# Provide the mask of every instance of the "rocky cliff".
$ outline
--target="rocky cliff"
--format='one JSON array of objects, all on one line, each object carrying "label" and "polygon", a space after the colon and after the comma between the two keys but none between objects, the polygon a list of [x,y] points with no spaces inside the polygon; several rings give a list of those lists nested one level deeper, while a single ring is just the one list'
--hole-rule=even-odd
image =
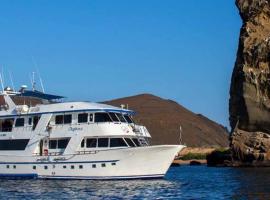
[{"label": "rocky cliff", "polygon": [[207,118],[202,115],[193,113],[176,102],[158,97],[150,94],[142,94],[139,95],[117,99],[105,102],[105,103],[117,106],[128,104],[129,108],[133,110],[138,114],[135,117],[135,121],[146,126],[152,135],[152,144],[179,144],[179,126],[181,125],[183,130],[182,133],[182,137],[183,143],[190,147],[229,147],[229,134],[224,127]]},{"label": "rocky cliff", "polygon": [[270,130],[270,1],[264,0],[236,0],[236,4],[243,22],[242,28],[241,29],[237,57],[232,77],[230,93],[230,121],[232,129],[231,144],[234,160],[246,164],[262,163],[265,164],[270,158]]}]

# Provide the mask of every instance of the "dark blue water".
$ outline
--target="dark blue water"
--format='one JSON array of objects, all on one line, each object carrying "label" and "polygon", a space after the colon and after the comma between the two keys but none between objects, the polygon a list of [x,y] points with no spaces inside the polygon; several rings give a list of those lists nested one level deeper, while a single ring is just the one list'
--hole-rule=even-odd
[{"label": "dark blue water", "polygon": [[239,169],[233,168],[209,168],[205,166],[182,166],[180,167],[174,167],[170,169],[165,179],[157,180],[115,181],[87,181],[33,180],[0,180],[0,199],[270,199],[270,168],[243,168]]}]

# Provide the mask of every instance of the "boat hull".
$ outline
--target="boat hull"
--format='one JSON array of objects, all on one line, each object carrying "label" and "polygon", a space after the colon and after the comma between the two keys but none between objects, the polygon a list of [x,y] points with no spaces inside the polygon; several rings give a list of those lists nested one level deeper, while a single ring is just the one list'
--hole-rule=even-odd
[{"label": "boat hull", "polygon": [[98,179],[102,180],[123,179],[144,179],[161,178],[165,176],[176,154],[186,146],[178,145],[159,145],[157,146],[151,146],[131,148],[112,149],[84,152],[79,153],[81,154],[42,157],[38,156],[24,157],[17,157],[7,156],[4,161],[2,156],[0,159],[0,167],[1,171],[0,178],[8,177],[9,178],[31,178],[54,179]]}]

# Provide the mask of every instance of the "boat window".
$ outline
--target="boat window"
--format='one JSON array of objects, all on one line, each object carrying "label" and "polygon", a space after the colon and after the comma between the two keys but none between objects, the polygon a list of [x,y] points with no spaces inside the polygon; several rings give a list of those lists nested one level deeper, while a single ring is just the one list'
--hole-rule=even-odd
[{"label": "boat window", "polygon": [[58,149],[65,149],[66,148],[68,144],[70,139],[68,138],[64,138],[66,139],[59,139],[58,142]]},{"label": "boat window", "polygon": [[70,124],[72,121],[72,115],[70,114],[68,115],[64,115],[64,124]]},{"label": "boat window", "polygon": [[97,139],[93,138],[88,138],[86,141],[86,147],[89,148],[96,148],[97,144]]},{"label": "boat window", "polygon": [[91,114],[93,113],[89,114],[89,121],[92,122],[93,122],[93,114]]},{"label": "boat window", "polygon": [[69,142],[70,138],[65,138],[61,139],[51,139],[49,142],[49,149],[65,149],[67,146]]},{"label": "boat window", "polygon": [[57,140],[50,140],[49,143],[49,149],[56,149],[57,147]]},{"label": "boat window", "polygon": [[15,139],[13,140],[0,140],[0,150],[25,150],[26,147],[29,141],[29,139]]},{"label": "boat window", "polygon": [[130,116],[126,115],[123,115],[127,122],[130,123],[134,123],[132,119],[131,120]]},{"label": "boat window", "polygon": [[32,125],[32,117],[31,117],[29,118],[28,119],[28,125]]},{"label": "boat window", "polygon": [[34,116],[33,119],[33,125],[32,130],[36,130],[35,129],[40,119],[40,116]]},{"label": "boat window", "polygon": [[126,122],[126,121],[122,114],[118,113],[116,113],[117,116],[121,122]]},{"label": "boat window", "polygon": [[119,120],[116,115],[115,113],[109,113],[110,116],[114,122],[119,122]]},{"label": "boat window", "polygon": [[1,125],[0,123],[1,128],[1,132],[11,132],[12,130],[12,129],[14,122],[14,118],[7,118],[9,119],[5,119],[1,120]]},{"label": "boat window", "polygon": [[135,147],[136,146],[132,141],[130,138],[125,138],[125,140],[128,144],[130,147]]},{"label": "boat window", "polygon": [[123,139],[124,138],[110,138],[110,147],[126,147],[127,145]]},{"label": "boat window", "polygon": [[78,114],[78,123],[84,123],[88,122],[88,113],[82,113]]},{"label": "boat window", "polygon": [[108,147],[109,139],[107,138],[98,138],[98,147]]},{"label": "boat window", "polygon": [[108,113],[95,113],[95,122],[111,122],[111,118],[109,117]]},{"label": "boat window", "polygon": [[15,123],[15,127],[20,127],[24,126],[24,118],[17,118]]},{"label": "boat window", "polygon": [[63,124],[64,119],[63,115],[56,115],[55,118],[55,124]]},{"label": "boat window", "polygon": [[85,144],[85,140],[83,139],[81,143],[81,148],[84,148]]},{"label": "boat window", "polygon": [[136,145],[137,146],[141,146],[137,138],[133,138],[132,140]]}]

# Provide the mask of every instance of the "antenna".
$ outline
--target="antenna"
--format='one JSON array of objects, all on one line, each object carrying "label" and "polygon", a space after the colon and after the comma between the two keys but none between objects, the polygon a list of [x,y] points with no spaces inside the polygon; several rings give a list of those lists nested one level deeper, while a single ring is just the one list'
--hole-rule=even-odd
[{"label": "antenna", "polygon": [[39,69],[38,68],[37,63],[32,55],[32,61],[35,67],[37,74],[38,77],[40,82],[41,88],[43,92],[44,94],[45,92],[45,91],[42,79],[40,75]]},{"label": "antenna", "polygon": [[3,94],[4,92],[4,87],[2,75],[0,72],[0,79],[2,90]]},{"label": "antenna", "polygon": [[11,72],[9,70],[9,75],[12,87],[12,88],[14,92],[15,90],[14,84]]},{"label": "antenna", "polygon": [[34,92],[36,84],[35,79],[35,72],[32,72],[32,82],[31,80],[32,84],[32,89]]},{"label": "antenna", "polygon": [[179,129],[179,143],[181,146],[182,142],[182,126],[180,124]]},{"label": "antenna", "polygon": [[37,72],[40,82],[41,88],[43,93],[45,93],[45,91],[44,87],[43,82],[38,69],[37,68]]},{"label": "antenna", "polygon": [[5,84],[4,75],[4,66],[2,66],[1,72],[1,76],[3,87],[2,85],[3,89]]}]

